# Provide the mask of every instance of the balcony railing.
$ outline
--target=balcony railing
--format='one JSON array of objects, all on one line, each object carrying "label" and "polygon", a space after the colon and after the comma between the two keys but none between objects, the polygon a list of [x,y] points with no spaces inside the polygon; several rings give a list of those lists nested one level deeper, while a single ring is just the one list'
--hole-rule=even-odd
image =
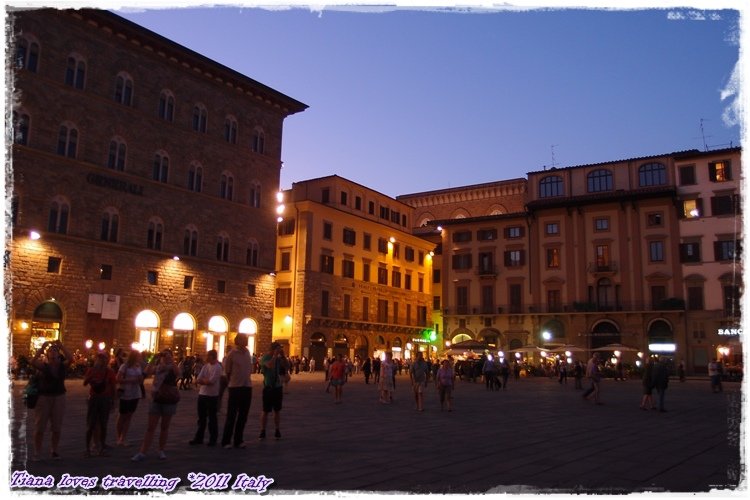
[{"label": "balcony railing", "polygon": [[613,261],[607,262],[592,262],[588,263],[587,268],[588,273],[614,273],[618,272],[618,263]]},{"label": "balcony railing", "polygon": [[655,311],[686,311],[686,304],[684,300],[675,298],[668,298],[656,304],[644,301],[598,304],[594,302],[580,301],[562,304],[511,304],[475,306],[453,306],[445,307],[441,310],[444,316],[487,316],[523,314],[539,314],[605,312],[632,312]]}]

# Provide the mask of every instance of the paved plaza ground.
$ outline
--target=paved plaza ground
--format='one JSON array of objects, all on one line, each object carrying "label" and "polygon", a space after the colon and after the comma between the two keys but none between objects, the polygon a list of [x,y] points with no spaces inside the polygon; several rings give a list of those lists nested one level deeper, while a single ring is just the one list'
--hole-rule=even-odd
[{"label": "paved plaza ground", "polygon": [[[136,490],[101,489],[104,477],[150,478],[152,486],[160,479],[180,479],[175,492],[189,492],[194,474],[225,474],[211,477],[229,493],[232,486],[244,485],[251,494],[261,476],[274,479],[267,487],[268,495],[297,492],[518,493],[612,493],[651,492],[747,494],[746,470],[740,447],[744,447],[741,383],[724,383],[724,393],[712,393],[707,379],[671,380],[666,399],[667,413],[640,410],[641,381],[602,381],[602,406],[583,400],[572,379],[562,385],[550,378],[524,378],[510,382],[506,391],[487,392],[483,384],[457,380],[453,412],[441,412],[435,389],[429,384],[424,412],[416,412],[407,375],[398,376],[394,404],[380,405],[375,385],[365,385],[362,375],[356,376],[344,387],[344,404],[335,405],[332,394],[326,394],[323,373],[295,375],[284,398],[281,440],[258,441],[261,376],[253,375],[253,398],[245,437],[248,448],[240,449],[187,445],[195,432],[197,391],[183,391],[178,413],[172,421],[166,460],[158,460],[155,446],[143,463],[130,461],[144,434],[148,404],[140,403],[130,433],[131,448],[113,448],[108,457],[84,458],[86,395],[80,379],[68,380],[67,409],[59,460],[50,460],[48,450],[39,462],[29,462],[33,414],[21,405],[22,381],[13,385],[13,407],[11,411],[11,471],[25,471],[37,477],[51,476],[56,487],[37,491],[82,492],[86,490],[57,488],[65,476],[85,476],[99,479],[93,493],[122,493]],[[117,413],[111,414],[108,441],[114,443],[114,423]],[[220,413],[220,433],[225,412]],[[13,493],[30,490],[12,489]]]}]

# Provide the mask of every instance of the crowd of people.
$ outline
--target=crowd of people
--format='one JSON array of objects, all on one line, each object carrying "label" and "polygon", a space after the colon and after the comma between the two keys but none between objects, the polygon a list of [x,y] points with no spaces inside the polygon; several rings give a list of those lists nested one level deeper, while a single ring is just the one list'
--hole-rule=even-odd
[{"label": "crowd of people", "polygon": [[[281,344],[273,342],[261,358],[249,352],[247,335],[236,335],[232,350],[220,361],[215,349],[201,355],[175,358],[171,350],[166,349],[155,354],[118,351],[112,356],[105,352],[96,353],[85,361],[82,378],[88,392],[84,456],[106,456],[112,446],[129,447],[129,429],[139,404],[148,405],[148,418],[145,433],[132,460],[139,461],[146,459],[158,431],[157,458],[165,459],[171,421],[177,410],[181,390],[197,389],[197,428],[189,445],[221,446],[225,448],[245,448],[244,436],[252,397],[251,374],[262,373],[262,404],[259,439],[265,439],[271,412],[275,440],[281,438],[281,412],[284,395],[292,374],[315,369],[314,359],[286,356]],[[420,351],[410,360],[395,359],[390,351],[382,356],[350,359],[340,353],[322,362],[327,392],[333,391],[335,404],[342,404],[345,384],[352,377],[362,375],[365,384],[376,384],[379,403],[392,404],[398,374],[408,373],[416,411],[424,412],[424,394],[432,382],[439,398],[441,410],[453,411],[453,394],[457,380],[483,380],[488,391],[505,390],[510,378],[518,379],[524,365],[488,355],[474,360],[428,359]],[[32,375],[29,386],[33,385],[37,403],[27,405],[34,410],[33,459],[40,460],[46,428],[51,428],[50,454],[53,459],[59,458],[59,445],[65,411],[65,380],[78,372],[72,365],[82,363],[79,353],[71,353],[59,340],[45,343],[22,365],[16,362],[15,369]],[[646,360],[641,377],[643,390],[640,408],[665,412],[665,394],[673,371],[684,382],[684,367],[681,363],[675,370],[669,358],[652,356]],[[586,364],[578,361],[558,367],[555,373],[560,384],[567,383],[568,372],[575,380],[575,389],[583,391],[581,397],[602,405],[601,382],[606,370],[598,352],[594,353]],[[712,392],[722,391],[721,362],[715,359],[708,367]],[[114,445],[107,444],[107,431],[110,415],[116,406],[118,411]],[[218,415],[225,392],[227,396],[225,421],[220,434]],[[150,376],[153,380],[148,391],[145,382]],[[583,380],[590,386],[584,390]]]}]

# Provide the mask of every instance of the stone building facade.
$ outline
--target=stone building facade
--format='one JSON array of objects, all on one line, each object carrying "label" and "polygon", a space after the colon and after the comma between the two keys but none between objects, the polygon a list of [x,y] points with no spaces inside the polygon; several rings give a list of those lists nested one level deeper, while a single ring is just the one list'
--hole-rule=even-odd
[{"label": "stone building facade", "polygon": [[172,346],[181,354],[201,353],[212,347],[224,352],[237,332],[251,335],[251,346],[271,341],[274,287],[276,203],[279,181],[283,119],[307,108],[304,104],[109,12],[94,10],[42,10],[16,11],[11,14],[14,93],[13,112],[12,179],[6,193],[12,201],[12,232],[5,269],[13,354],[25,355],[45,340],[60,339],[71,349],[134,347],[151,351]]}]

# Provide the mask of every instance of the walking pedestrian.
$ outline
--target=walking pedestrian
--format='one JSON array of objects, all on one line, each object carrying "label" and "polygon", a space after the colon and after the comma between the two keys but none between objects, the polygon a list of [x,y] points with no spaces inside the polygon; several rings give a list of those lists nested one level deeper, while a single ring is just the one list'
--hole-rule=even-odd
[{"label": "walking pedestrian", "polygon": [[483,364],[482,371],[485,381],[486,390],[494,390],[496,377],[495,366],[491,355],[488,355],[485,360]]},{"label": "walking pedestrian", "polygon": [[575,384],[574,389],[579,390],[583,390],[582,384],[582,380],[584,373],[584,369],[583,365],[580,360],[577,360],[574,365],[574,378]]},{"label": "walking pedestrian", "polygon": [[60,459],[58,447],[61,435],[66,403],[65,395],[66,391],[64,383],[67,371],[73,357],[60,341],[43,342],[31,362],[32,366],[38,370],[38,401],[34,410],[34,453],[31,460],[36,461],[40,460],[44,434],[47,423],[51,422],[51,440],[50,451],[52,459]]},{"label": "walking pedestrian", "polygon": [[379,378],[380,380],[379,384],[380,392],[380,402],[386,404],[392,403],[393,398],[392,394],[394,390],[394,382],[395,372],[394,365],[392,361],[392,355],[390,352],[385,354],[385,359],[380,362],[380,374]]},{"label": "walking pedestrian", "polygon": [[650,409],[655,410],[656,408],[654,404],[652,392],[654,387],[653,383],[654,373],[654,358],[649,357],[646,361],[642,378],[642,382],[643,394],[640,406],[641,410],[646,410]]},{"label": "walking pedestrian", "polygon": [[507,388],[508,381],[510,373],[510,367],[506,359],[504,357],[500,364],[501,381],[503,390]]},{"label": "walking pedestrian", "polygon": [[559,363],[559,383],[561,384],[566,383],[567,385],[568,371],[567,362],[563,361]]},{"label": "walking pedestrian", "polygon": [[654,368],[653,379],[653,385],[657,392],[658,396],[658,404],[659,412],[667,412],[664,406],[665,393],[668,386],[670,372],[669,368],[668,361],[665,357],[660,357]]},{"label": "walking pedestrian", "polygon": [[333,363],[330,364],[329,369],[329,382],[334,388],[334,403],[338,404],[342,403],[343,385],[346,383],[348,370],[341,354],[337,354]]},{"label": "walking pedestrian", "polygon": [[720,362],[718,359],[710,361],[708,368],[708,375],[709,375],[712,392],[716,393],[722,391],[721,382],[721,374],[719,370]]},{"label": "walking pedestrian", "polygon": [[226,449],[234,448],[245,448],[244,437],[244,430],[247,420],[252,397],[251,376],[253,369],[252,358],[247,348],[249,338],[244,334],[237,334],[234,340],[235,346],[225,358],[223,363],[228,382],[227,388],[228,398],[227,413],[224,426],[221,445]]},{"label": "walking pedestrian", "polygon": [[194,437],[188,444],[195,445],[203,444],[205,430],[208,425],[209,437],[207,446],[215,446],[218,438],[218,425],[217,418],[219,395],[222,371],[222,367],[218,362],[218,355],[216,350],[209,350],[206,356],[207,363],[202,366],[201,370],[197,376],[196,383],[199,387],[199,393],[197,401],[198,427]]},{"label": "walking pedestrian", "polygon": [[590,388],[585,391],[582,396],[584,400],[588,399],[593,392],[595,404],[599,405],[604,404],[600,402],[600,392],[601,370],[599,363],[599,354],[595,352],[590,359],[587,365],[586,374],[591,383]]},{"label": "walking pedestrian", "polygon": [[441,366],[438,370],[436,377],[437,386],[441,405],[441,412],[447,407],[448,411],[452,412],[452,394],[454,386],[455,374],[448,359],[442,361]]},{"label": "walking pedestrian", "polygon": [[374,357],[372,363],[372,367],[374,378],[374,383],[379,385],[380,379],[381,365],[381,361],[379,357]]},{"label": "walking pedestrian", "polygon": [[[152,390],[152,400],[149,410],[147,429],[139,451],[130,459],[137,462],[145,459],[155,434],[157,425],[161,422],[158,446],[159,450],[159,459],[167,459],[165,449],[168,438],[169,429],[172,417],[175,415],[179,398],[179,392],[177,388],[177,380],[180,375],[177,365],[174,361],[171,349],[167,349],[154,357],[146,369],[147,374],[154,374]],[[171,393],[176,395],[176,399],[164,400],[159,396],[168,388],[173,389]]]},{"label": "walking pedestrian", "polygon": [[363,363],[363,365],[362,369],[364,376],[366,385],[367,384],[369,384],[369,380],[372,373],[372,367],[371,360],[368,356]]},{"label": "walking pedestrian", "polygon": [[415,398],[416,408],[417,412],[422,412],[424,409],[424,396],[423,392],[425,387],[427,386],[428,366],[423,357],[423,353],[418,351],[416,361],[411,364],[409,371]]},{"label": "walking pedestrian", "polygon": [[259,439],[262,440],[266,438],[266,430],[268,415],[273,411],[274,415],[275,435],[276,440],[281,438],[280,427],[280,412],[282,408],[283,396],[283,376],[289,368],[286,362],[281,344],[277,342],[272,342],[268,353],[262,357],[260,362],[263,375],[263,391],[262,400],[263,406],[260,421],[260,429]]}]

